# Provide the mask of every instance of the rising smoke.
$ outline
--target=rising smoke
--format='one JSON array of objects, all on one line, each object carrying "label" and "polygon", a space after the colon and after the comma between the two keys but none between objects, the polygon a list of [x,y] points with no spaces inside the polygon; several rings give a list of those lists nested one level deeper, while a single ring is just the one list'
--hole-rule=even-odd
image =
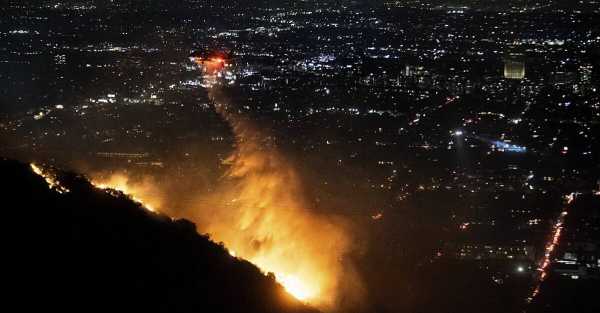
[{"label": "rising smoke", "polygon": [[95,184],[113,187],[131,195],[152,208],[175,217],[185,218],[194,222],[200,232],[209,234],[214,241],[223,242],[233,255],[251,261],[266,273],[273,273],[278,281],[295,297],[327,311],[341,311],[361,304],[363,290],[355,270],[348,258],[353,249],[353,242],[347,221],[338,216],[329,216],[311,210],[304,196],[301,181],[294,167],[270,141],[265,130],[260,129],[250,120],[237,112],[217,86],[207,89],[217,112],[230,126],[235,139],[234,149],[224,163],[228,169],[210,192],[200,192],[182,208],[174,210],[168,204],[177,202],[178,194],[164,191],[177,189],[165,182],[169,178],[154,179],[144,176],[137,178],[130,173],[120,173],[109,175],[93,174]]},{"label": "rising smoke", "polygon": [[202,230],[208,232],[216,240],[222,242],[237,255],[251,261],[265,271],[273,272],[277,278],[292,294],[312,304],[328,309],[338,308],[345,293],[352,291],[351,298],[358,299],[358,280],[351,266],[347,264],[346,257],[353,247],[347,226],[343,220],[316,213],[310,210],[304,198],[300,180],[293,167],[269,141],[267,136],[250,121],[228,106],[227,98],[217,89],[213,88],[209,91],[217,111],[229,123],[236,138],[235,149],[227,159],[228,170],[214,193],[207,198],[198,199],[192,210],[192,218]]}]

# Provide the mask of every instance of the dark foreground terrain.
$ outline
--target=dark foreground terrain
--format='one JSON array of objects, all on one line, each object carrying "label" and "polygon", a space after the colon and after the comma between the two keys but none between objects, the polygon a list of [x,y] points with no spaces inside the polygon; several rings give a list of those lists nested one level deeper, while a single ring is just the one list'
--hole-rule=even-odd
[{"label": "dark foreground terrain", "polygon": [[254,265],[230,256],[225,248],[198,234],[194,225],[184,220],[173,221],[168,217],[148,212],[122,194],[113,195],[94,188],[85,178],[72,174],[58,173],[61,181],[70,191],[62,194],[50,189],[42,177],[35,174],[28,165],[14,161],[0,160],[0,169],[4,241],[2,255],[5,263],[2,271],[3,283],[6,288],[4,298],[19,311],[80,312],[316,312],[290,297],[271,275],[264,276]]}]

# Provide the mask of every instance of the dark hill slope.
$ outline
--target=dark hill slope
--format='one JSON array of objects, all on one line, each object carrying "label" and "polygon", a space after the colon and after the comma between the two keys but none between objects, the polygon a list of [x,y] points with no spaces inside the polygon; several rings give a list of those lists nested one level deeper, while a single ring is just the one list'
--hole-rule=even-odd
[{"label": "dark hill slope", "polygon": [[316,312],[292,298],[271,277],[264,276],[253,264],[231,257],[223,247],[198,234],[193,224],[184,220],[173,221],[167,217],[148,212],[124,196],[115,197],[92,187],[87,180],[76,175],[61,173],[61,180],[72,192],[61,194],[50,190],[42,178],[33,173],[28,165],[12,161],[0,160],[3,242],[3,284],[7,290],[3,298],[24,312],[42,309],[49,312],[242,312]]}]

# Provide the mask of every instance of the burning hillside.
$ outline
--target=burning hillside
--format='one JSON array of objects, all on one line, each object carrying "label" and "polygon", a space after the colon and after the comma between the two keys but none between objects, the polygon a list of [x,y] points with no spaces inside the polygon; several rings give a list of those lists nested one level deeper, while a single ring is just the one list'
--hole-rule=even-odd
[{"label": "burning hillside", "polygon": [[5,179],[1,189],[4,201],[16,206],[5,213],[12,222],[4,228],[11,237],[10,244],[6,246],[7,271],[3,273],[4,280],[11,286],[8,292],[8,302],[26,311],[55,310],[65,312],[141,311],[146,312],[273,312],[317,312],[292,297],[271,277],[264,276],[258,268],[246,261],[231,257],[223,246],[212,242],[206,237],[198,234],[193,224],[185,220],[173,220],[162,214],[144,211],[139,203],[132,201],[121,193],[97,189],[81,176],[38,165],[28,166],[19,162],[0,160],[0,172]]},{"label": "burning hillside", "polygon": [[341,221],[311,212],[303,198],[303,193],[300,181],[292,166],[272,147],[263,138],[261,132],[243,118],[225,111],[225,106],[219,106],[223,115],[231,124],[235,134],[237,143],[234,151],[226,161],[229,169],[214,195],[207,199],[199,199],[192,212],[197,223],[217,240],[222,241],[238,255],[249,260],[267,272],[273,272],[278,280],[297,298],[324,307],[330,307],[335,304],[343,277],[346,284],[354,284],[356,280],[345,267],[344,258],[351,248],[348,234]]},{"label": "burning hillside", "polygon": [[[343,293],[346,299],[359,299],[362,292],[357,276],[346,258],[351,249],[352,240],[344,222],[338,218],[315,213],[308,205],[303,196],[302,184],[294,168],[274,146],[270,145],[264,132],[230,106],[218,86],[212,86],[208,90],[217,111],[230,126],[235,137],[234,149],[225,162],[227,172],[217,183],[212,193],[199,195],[189,206],[176,214],[196,223],[200,231],[208,233],[213,239],[224,243],[232,255],[248,260],[262,269],[265,274],[272,273],[288,292],[298,299],[325,309],[336,309]],[[156,187],[146,181],[132,180],[123,175],[93,177],[95,184],[101,188],[114,188],[128,194],[138,202],[147,204],[148,209],[162,211],[163,200]],[[212,58],[207,66],[210,73],[203,69],[204,75],[215,75]]]}]

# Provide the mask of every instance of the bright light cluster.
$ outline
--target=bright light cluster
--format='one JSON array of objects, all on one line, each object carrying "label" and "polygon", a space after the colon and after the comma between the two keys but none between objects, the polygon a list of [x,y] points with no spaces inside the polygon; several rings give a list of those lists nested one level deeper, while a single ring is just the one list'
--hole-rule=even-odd
[{"label": "bright light cluster", "polygon": [[48,185],[49,189],[54,190],[60,194],[69,193],[70,191],[69,189],[61,185],[57,178],[54,174],[50,172],[45,170],[39,166],[31,162],[30,166],[33,172],[43,178]]},{"label": "bright light cluster", "polygon": [[120,193],[125,195],[135,202],[139,204],[144,208],[152,212],[156,212],[155,208],[133,194],[136,192],[131,191],[127,185],[110,185],[99,183],[91,181],[92,185],[97,188],[105,191],[110,194],[114,196],[119,196],[119,192]]},{"label": "bright light cluster", "polygon": [[[552,235],[547,243],[545,247],[545,253],[542,259],[538,268],[539,274],[537,283],[531,295],[526,301],[530,302],[538,295],[540,291],[541,283],[547,278],[549,266],[550,266],[553,253],[556,249],[560,241],[561,235],[563,228],[564,219],[568,214],[568,205],[561,213],[558,218],[557,222],[553,226],[552,231]],[[565,196],[566,201],[569,206],[574,200],[576,196],[575,192]]]}]

